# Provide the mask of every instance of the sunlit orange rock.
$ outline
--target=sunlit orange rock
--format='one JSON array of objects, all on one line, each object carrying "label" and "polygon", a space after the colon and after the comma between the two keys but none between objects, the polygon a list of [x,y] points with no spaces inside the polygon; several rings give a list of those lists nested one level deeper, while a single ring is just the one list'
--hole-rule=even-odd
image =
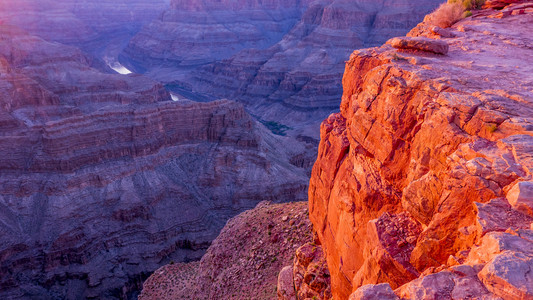
[{"label": "sunlit orange rock", "polygon": [[297,293],[297,299],[307,299],[311,298],[324,300],[331,299],[330,280],[330,275],[322,247],[313,243],[308,243],[297,249],[293,265],[293,271],[294,287]]},{"label": "sunlit orange rock", "polygon": [[[471,295],[530,297],[530,291],[525,287],[532,283],[529,277],[517,282],[509,276],[514,264],[524,271],[530,263],[531,254],[527,249],[531,246],[530,183],[533,171],[533,116],[532,64],[533,58],[533,37],[515,28],[533,27],[533,12],[523,3],[505,7],[506,15],[500,16],[498,11],[490,10],[474,12],[474,16],[458,22],[443,35],[437,34],[426,26],[419,26],[409,35],[438,39],[425,45],[448,45],[448,52],[432,50],[428,47],[400,47],[396,49],[389,45],[354,52],[347,63],[343,80],[344,91],[340,113],[331,115],[322,125],[318,158],[314,166],[309,191],[310,217],[324,249],[330,271],[333,297],[345,300],[362,285],[388,282],[399,296],[414,300],[441,294],[459,299]],[[420,231],[409,235],[409,226],[399,222],[396,248],[376,230],[378,222],[406,214],[410,217],[408,224],[420,224]],[[449,269],[466,263],[474,272],[468,275]],[[504,240],[489,242],[495,231],[508,231]],[[515,245],[507,247],[520,254],[502,258],[505,243]],[[502,287],[505,292],[498,292],[486,284]],[[406,250],[395,256],[398,247]],[[399,280],[398,273],[407,276]]]}]

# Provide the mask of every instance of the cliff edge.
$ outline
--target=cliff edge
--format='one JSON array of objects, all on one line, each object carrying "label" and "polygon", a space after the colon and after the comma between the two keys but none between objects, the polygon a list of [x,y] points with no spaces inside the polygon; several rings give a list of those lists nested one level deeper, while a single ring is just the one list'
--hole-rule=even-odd
[{"label": "cliff edge", "polygon": [[347,63],[343,80],[343,93],[340,113],[333,114],[322,123],[318,158],[314,166],[309,191],[310,217],[325,253],[331,277],[331,290],[335,299],[362,299],[380,294],[382,299],[452,299],[495,296],[507,299],[531,299],[533,295],[533,177],[533,36],[522,29],[533,27],[533,2],[521,2],[508,5],[501,10],[484,9],[446,29],[420,25],[404,37],[391,39],[384,46],[354,52]]}]

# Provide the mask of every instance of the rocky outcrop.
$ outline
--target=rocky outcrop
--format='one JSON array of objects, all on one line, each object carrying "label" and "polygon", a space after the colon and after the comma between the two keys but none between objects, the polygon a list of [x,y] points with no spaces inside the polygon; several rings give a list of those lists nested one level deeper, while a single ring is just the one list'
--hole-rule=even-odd
[{"label": "rocky outcrop", "polygon": [[[438,4],[439,0],[417,1],[365,1],[343,0],[311,1],[273,1],[263,2],[227,0],[223,1],[172,1],[171,10],[164,13],[159,19],[143,29],[130,43],[121,57],[121,63],[168,84],[175,93],[194,99],[230,98],[243,102],[249,111],[264,121],[279,123],[287,127],[286,133],[301,141],[317,141],[319,122],[333,110],[338,108],[342,87],[340,83],[344,62],[354,48],[379,45],[390,37],[404,34]],[[315,152],[316,143],[311,150]]]},{"label": "rocky outcrop", "polygon": [[[143,76],[105,74],[91,67],[90,60],[78,48],[45,41],[8,25],[0,25],[0,69],[0,183],[0,298],[11,299],[44,298],[133,298],[148,274],[171,260],[181,262],[199,259],[230,217],[265,200],[277,202],[304,200],[307,187],[307,177],[304,169],[290,163],[304,151],[287,138],[273,135],[262,125],[253,120],[240,104],[228,100],[200,103],[185,101],[173,102],[163,86]],[[280,144],[289,146],[280,150]]]},{"label": "rocky outcrop", "polygon": [[[230,220],[208,250],[200,262],[193,265],[167,265],[158,270],[144,283],[142,292],[139,298],[144,300],[153,299],[274,299],[276,295],[276,286],[280,284],[277,278],[278,271],[290,262],[296,249],[302,245],[312,240],[311,224],[308,218],[307,203],[303,202],[276,205],[263,202],[253,209],[245,212]],[[292,286],[292,267],[287,280],[279,279]]]},{"label": "rocky outcrop", "polygon": [[448,51],[449,48],[447,42],[421,37],[397,37],[392,39],[387,42],[393,47],[398,49],[422,51],[445,55]]},{"label": "rocky outcrop", "polygon": [[399,300],[399,297],[394,293],[389,284],[370,284],[362,287],[358,289],[353,293],[350,296],[349,300],[370,300],[374,299],[387,300]]},{"label": "rocky outcrop", "polygon": [[[324,250],[331,276],[333,298],[346,299],[354,292],[352,299],[368,299],[366,295],[386,295],[391,299],[463,299],[471,297],[500,297],[506,299],[526,299],[533,297],[531,272],[532,223],[530,187],[532,178],[533,104],[531,65],[520,63],[533,60],[531,36],[515,29],[533,25],[533,10],[525,3],[510,5],[501,11],[483,10],[456,24],[442,35],[433,26],[420,26],[406,38],[401,38],[379,48],[355,51],[347,62],[343,82],[344,91],[339,113],[332,115],[322,123],[318,158],[314,166],[309,191],[310,217]],[[434,46],[446,45],[449,51],[435,51]],[[381,283],[389,285],[366,286]]]},{"label": "rocky outcrop", "polygon": [[[289,266],[292,273],[292,285],[284,287],[278,286],[278,295],[294,293],[296,299],[331,299],[330,276],[325,257],[322,247],[313,242],[305,244],[297,250],[292,266]],[[280,273],[280,280],[282,277],[282,273]],[[278,297],[278,299],[283,299],[283,297]],[[292,299],[288,297],[285,299]]]}]

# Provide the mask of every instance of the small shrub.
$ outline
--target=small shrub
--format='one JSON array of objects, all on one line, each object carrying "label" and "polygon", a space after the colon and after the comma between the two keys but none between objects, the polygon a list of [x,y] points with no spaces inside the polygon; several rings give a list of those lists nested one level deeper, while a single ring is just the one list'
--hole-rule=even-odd
[{"label": "small shrub", "polygon": [[392,56],[392,60],[397,61],[403,61],[407,60],[407,58],[400,56],[396,53],[393,53]]},{"label": "small shrub", "polygon": [[429,15],[429,19],[428,21],[430,24],[438,26],[442,28],[446,28],[451,26],[455,23],[463,18],[464,8],[462,4],[458,3],[442,3],[434,12]]},{"label": "small shrub", "polygon": [[464,12],[464,18],[466,18],[472,16],[472,12],[469,10],[468,10]]},{"label": "small shrub", "polygon": [[290,127],[277,122],[271,121],[266,121],[260,120],[261,123],[266,127],[273,133],[277,135],[286,136],[286,132],[287,130],[291,130],[292,128]]},{"label": "small shrub", "polygon": [[487,130],[491,133],[493,133],[498,129],[498,125],[493,123],[489,123],[487,126]]}]

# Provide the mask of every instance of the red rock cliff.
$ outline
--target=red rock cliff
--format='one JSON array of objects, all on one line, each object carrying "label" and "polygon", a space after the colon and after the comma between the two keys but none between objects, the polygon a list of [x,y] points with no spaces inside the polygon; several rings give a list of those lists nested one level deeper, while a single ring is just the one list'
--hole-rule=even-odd
[{"label": "red rock cliff", "polygon": [[[478,296],[488,291],[504,298],[532,298],[533,279],[526,272],[521,283],[513,283],[493,270],[497,259],[515,263],[517,273],[532,267],[532,201],[533,143],[532,36],[516,29],[533,26],[532,2],[508,7],[502,11],[484,10],[456,24],[442,36],[422,30],[410,35],[425,35],[433,38],[415,37],[394,39],[382,47],[354,52],[347,63],[343,80],[344,90],[340,113],[334,114],[322,123],[318,158],[314,166],[309,191],[310,217],[324,249],[331,274],[333,297],[344,300],[361,285],[387,282],[394,290],[424,274],[433,273],[432,267],[449,268],[455,264],[479,265],[473,274],[473,287],[481,281]],[[413,291],[424,284],[414,281],[395,292],[405,298],[417,298]],[[445,296],[451,298],[456,274],[436,273],[451,281]],[[499,246],[493,252],[485,249],[486,243]],[[505,240],[514,238],[519,239],[511,248]]]}]

